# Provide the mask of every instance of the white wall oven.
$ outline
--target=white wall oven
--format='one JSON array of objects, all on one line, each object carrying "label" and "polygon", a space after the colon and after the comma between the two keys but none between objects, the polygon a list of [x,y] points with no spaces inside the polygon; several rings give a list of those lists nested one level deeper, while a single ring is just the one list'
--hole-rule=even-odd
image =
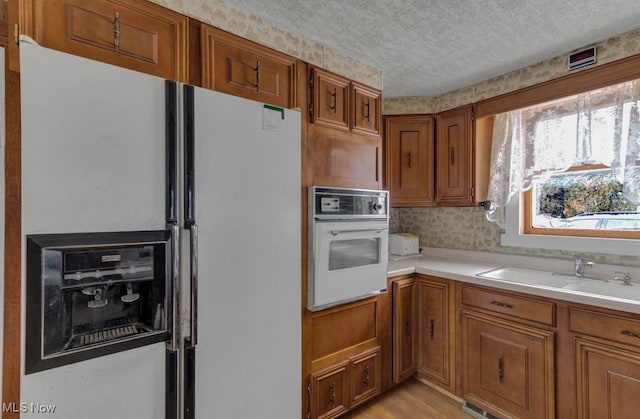
[{"label": "white wall oven", "polygon": [[309,249],[307,306],[309,310],[316,311],[352,301],[369,297],[385,291],[387,286],[388,208],[388,191],[338,188],[314,186],[309,188]]}]

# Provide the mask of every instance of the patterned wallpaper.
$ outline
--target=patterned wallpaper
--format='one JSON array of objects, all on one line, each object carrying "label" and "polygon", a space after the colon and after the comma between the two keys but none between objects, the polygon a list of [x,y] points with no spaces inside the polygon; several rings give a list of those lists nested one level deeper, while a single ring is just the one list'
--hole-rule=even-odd
[{"label": "patterned wallpaper", "polygon": [[[567,75],[567,54],[552,59],[496,78],[434,98],[425,97],[403,98],[383,98],[383,114],[435,113],[503,94]],[[607,40],[597,44],[597,65],[601,65],[633,55],[640,54],[640,28],[625,34]]]},{"label": "patterned wallpaper", "polygon": [[[421,246],[440,248],[444,248],[519,255],[570,259],[573,252],[561,250],[512,247],[502,246],[500,242],[502,229],[486,219],[485,212],[480,208],[439,208],[391,208],[390,232],[411,232],[419,235]],[[581,252],[587,259],[597,263],[632,266],[640,266],[640,257],[636,256],[601,254],[589,254]]]},{"label": "patterned wallpaper", "polygon": [[372,87],[382,90],[382,72],[376,68],[335,52],[314,41],[307,40],[280,29],[266,20],[251,14],[231,7],[222,0],[149,0],[155,3],[255,42],[285,53],[304,61],[321,67]]}]

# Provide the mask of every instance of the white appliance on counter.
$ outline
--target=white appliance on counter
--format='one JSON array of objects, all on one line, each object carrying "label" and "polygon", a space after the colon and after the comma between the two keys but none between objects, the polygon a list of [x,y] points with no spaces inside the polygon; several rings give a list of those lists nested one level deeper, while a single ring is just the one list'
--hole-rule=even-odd
[{"label": "white appliance on counter", "polygon": [[388,191],[338,188],[314,186],[309,188],[309,243],[307,308],[312,311],[320,310],[360,299],[367,298],[385,291],[387,286],[388,238]]},{"label": "white appliance on counter", "polygon": [[[178,83],[43,48],[24,36],[21,41],[22,157],[22,235],[26,235],[161,230],[170,233],[174,326],[165,341],[27,374],[22,356],[21,402],[56,405],[55,413],[46,417],[70,419],[157,418],[295,418],[301,415],[301,372],[300,113]],[[23,300],[22,340],[24,348],[26,328]],[[23,285],[39,278],[27,278],[23,260]],[[43,416],[28,410],[21,417]]]},{"label": "white appliance on counter", "polygon": [[419,239],[417,235],[412,233],[395,233],[389,235],[389,252],[393,255],[401,256],[412,255],[418,254],[420,252],[419,243]]}]

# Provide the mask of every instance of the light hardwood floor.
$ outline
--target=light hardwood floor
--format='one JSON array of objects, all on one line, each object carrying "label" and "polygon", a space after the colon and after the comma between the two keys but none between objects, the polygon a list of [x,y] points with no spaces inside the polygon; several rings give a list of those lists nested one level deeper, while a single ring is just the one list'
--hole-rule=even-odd
[{"label": "light hardwood floor", "polygon": [[470,416],[462,412],[460,404],[417,380],[412,379],[372,401],[343,416],[344,418],[363,419],[470,419]]}]

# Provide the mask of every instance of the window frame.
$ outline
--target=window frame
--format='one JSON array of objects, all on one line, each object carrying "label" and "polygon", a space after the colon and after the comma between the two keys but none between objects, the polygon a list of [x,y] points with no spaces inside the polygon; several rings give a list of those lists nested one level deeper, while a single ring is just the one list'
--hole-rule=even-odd
[{"label": "window frame", "polygon": [[[520,213],[520,234],[527,235],[558,236],[564,236],[580,238],[607,238],[630,239],[640,239],[640,231],[593,229],[575,229],[549,228],[533,227],[533,212],[532,208],[533,198],[533,188],[521,193],[521,202],[523,207]],[[570,167],[561,173],[578,172],[599,169],[607,169],[611,167],[602,164],[583,164]],[[576,98],[579,94],[575,94],[562,98],[556,99],[547,104],[532,105],[531,107],[539,107],[543,109],[558,107],[570,102]],[[533,128],[538,122],[544,119],[541,117],[528,122],[527,129]],[[613,96],[609,102],[605,101],[600,103],[599,108],[603,108],[611,105],[614,101]],[[590,90],[595,91],[607,88],[610,86],[605,86]],[[569,115],[572,112],[565,112],[558,116]]]}]

